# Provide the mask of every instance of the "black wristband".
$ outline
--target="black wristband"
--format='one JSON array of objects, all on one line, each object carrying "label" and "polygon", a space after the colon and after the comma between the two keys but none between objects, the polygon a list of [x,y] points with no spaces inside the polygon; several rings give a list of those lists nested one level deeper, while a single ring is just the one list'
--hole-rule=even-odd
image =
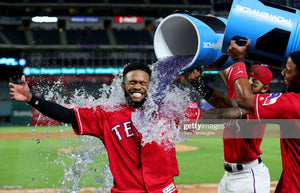
[{"label": "black wristband", "polygon": [[27,103],[29,104],[45,115],[53,119],[57,120],[61,122],[68,123],[77,124],[77,122],[74,110],[64,107],[63,106],[58,104],[38,97],[33,94],[31,100]]},{"label": "black wristband", "polygon": [[28,102],[26,102],[32,106],[32,107],[36,107],[39,103],[39,98],[33,94],[32,93],[32,97],[30,101]]},{"label": "black wristband", "polygon": [[243,62],[245,63],[245,60],[241,58],[237,58],[233,60],[234,63]]}]

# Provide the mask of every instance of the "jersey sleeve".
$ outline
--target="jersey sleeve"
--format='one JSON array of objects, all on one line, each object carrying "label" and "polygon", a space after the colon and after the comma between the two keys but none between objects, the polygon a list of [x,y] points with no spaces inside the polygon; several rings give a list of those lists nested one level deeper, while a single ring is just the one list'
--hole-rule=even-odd
[{"label": "jersey sleeve", "polygon": [[106,113],[98,107],[97,108],[96,110],[92,108],[82,108],[74,109],[77,121],[77,127],[79,128],[74,128],[74,125],[73,128],[74,130],[77,135],[88,135],[98,137],[102,140],[103,140],[103,127],[104,121],[102,120],[106,119]]},{"label": "jersey sleeve", "polygon": [[287,112],[292,113],[294,108],[294,106],[287,96],[281,93],[274,93],[270,94],[259,94],[255,95],[254,108],[256,117],[259,119],[282,119],[287,118]]}]

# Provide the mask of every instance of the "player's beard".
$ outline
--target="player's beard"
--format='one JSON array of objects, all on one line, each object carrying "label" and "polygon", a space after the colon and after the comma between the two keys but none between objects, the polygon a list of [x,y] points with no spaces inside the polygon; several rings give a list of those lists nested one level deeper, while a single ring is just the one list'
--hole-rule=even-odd
[{"label": "player's beard", "polygon": [[253,94],[257,94],[261,92],[260,91],[262,90],[262,88],[257,91],[254,90],[257,88],[257,85],[253,83],[251,85],[251,90]]},{"label": "player's beard", "polygon": [[142,106],[146,100],[146,96],[140,101],[132,101],[132,100],[128,92],[126,91],[124,91],[124,93],[125,97],[128,102],[128,104],[132,107],[137,108]]}]

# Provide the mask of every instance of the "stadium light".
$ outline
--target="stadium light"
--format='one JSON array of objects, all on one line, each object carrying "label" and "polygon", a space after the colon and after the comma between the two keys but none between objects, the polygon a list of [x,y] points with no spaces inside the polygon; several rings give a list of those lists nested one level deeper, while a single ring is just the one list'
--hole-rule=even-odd
[{"label": "stadium light", "polygon": [[0,65],[15,66],[19,66],[17,65],[21,66],[25,66],[26,64],[26,60],[24,59],[8,58],[0,58]]},{"label": "stadium light", "polygon": [[36,16],[31,18],[32,22],[39,23],[53,23],[58,22],[58,18],[57,17],[41,16]]}]

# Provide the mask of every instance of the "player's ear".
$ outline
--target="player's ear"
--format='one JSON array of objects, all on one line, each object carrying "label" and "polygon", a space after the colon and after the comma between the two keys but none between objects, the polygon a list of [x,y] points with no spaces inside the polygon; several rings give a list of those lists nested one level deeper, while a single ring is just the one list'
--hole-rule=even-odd
[{"label": "player's ear", "polygon": [[125,88],[125,85],[123,80],[122,85],[122,89],[124,92]]},{"label": "player's ear", "polygon": [[270,92],[270,90],[269,86],[264,86],[262,90],[260,91],[263,93]]}]

